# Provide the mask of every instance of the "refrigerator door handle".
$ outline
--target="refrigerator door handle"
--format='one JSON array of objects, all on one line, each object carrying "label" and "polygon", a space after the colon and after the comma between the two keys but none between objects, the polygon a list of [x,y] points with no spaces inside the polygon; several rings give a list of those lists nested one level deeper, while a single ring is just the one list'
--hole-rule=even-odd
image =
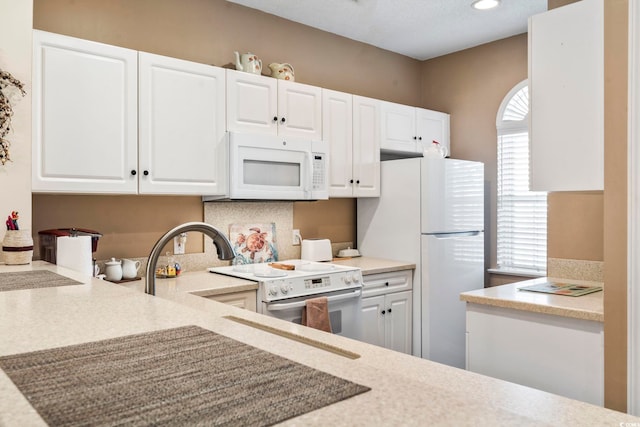
[{"label": "refrigerator door handle", "polygon": [[442,233],[435,233],[429,235],[436,237],[438,239],[448,239],[462,237],[469,237],[478,236],[482,231],[477,230],[475,231],[462,232]]}]

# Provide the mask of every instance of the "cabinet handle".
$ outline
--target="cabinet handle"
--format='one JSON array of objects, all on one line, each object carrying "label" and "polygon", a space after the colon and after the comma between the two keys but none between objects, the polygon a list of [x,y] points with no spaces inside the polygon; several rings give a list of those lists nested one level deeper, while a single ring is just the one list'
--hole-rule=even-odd
[{"label": "cabinet handle", "polygon": [[143,173],[143,175],[147,176],[149,175],[149,171],[148,170],[144,170]]},{"label": "cabinet handle", "polygon": [[422,138],[421,136],[417,138],[419,139],[417,140],[420,140],[421,142]]},{"label": "cabinet handle", "polygon": [[385,282],[385,286],[389,286],[389,282]]},{"label": "cabinet handle", "polygon": [[350,184],[353,184],[354,182],[353,178],[352,180],[351,178],[349,181]]},{"label": "cabinet handle", "polygon": [[388,313],[391,313],[392,311],[392,310],[390,307],[388,310]]},{"label": "cabinet handle", "polygon": [[386,311],[384,310],[382,310],[381,314],[384,315],[385,315]]},{"label": "cabinet handle", "polygon": [[131,175],[134,176],[138,173],[137,172],[136,170],[131,170]]},{"label": "cabinet handle", "polygon": [[416,140],[417,138],[418,137],[414,136],[413,139]]},{"label": "cabinet handle", "polygon": [[278,117],[276,116],[274,116],[273,119],[274,122],[277,122],[278,121]]},{"label": "cabinet handle", "polygon": [[356,184],[359,184],[360,182],[360,180],[356,180]]},{"label": "cabinet handle", "polygon": [[281,123],[285,123],[286,119],[284,117],[282,118],[281,119]]}]

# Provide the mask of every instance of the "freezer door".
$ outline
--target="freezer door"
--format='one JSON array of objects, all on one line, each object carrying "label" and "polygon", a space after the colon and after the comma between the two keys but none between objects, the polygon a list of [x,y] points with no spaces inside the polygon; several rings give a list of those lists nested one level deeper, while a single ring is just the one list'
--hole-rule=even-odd
[{"label": "freezer door", "polygon": [[484,163],[450,159],[437,159],[423,158],[421,165],[422,192],[421,203],[421,229],[423,234],[464,231],[484,230]]},{"label": "freezer door", "polygon": [[437,362],[464,369],[465,365],[465,323],[466,307],[459,297],[460,293],[484,287],[484,232],[471,232],[456,234],[434,235],[423,235],[421,239],[422,251],[422,328],[422,357]]}]

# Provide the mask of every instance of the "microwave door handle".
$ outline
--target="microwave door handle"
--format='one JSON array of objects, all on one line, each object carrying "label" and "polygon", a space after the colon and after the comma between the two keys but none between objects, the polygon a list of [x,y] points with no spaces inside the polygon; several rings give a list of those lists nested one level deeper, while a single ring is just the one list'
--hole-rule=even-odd
[{"label": "microwave door handle", "polygon": [[[289,303],[268,303],[267,308],[268,311],[280,311],[303,307],[306,305],[306,301],[301,301]],[[361,289],[357,289],[349,293],[335,296],[326,297],[329,303],[334,302],[346,300],[354,298],[359,298],[362,292]]]}]

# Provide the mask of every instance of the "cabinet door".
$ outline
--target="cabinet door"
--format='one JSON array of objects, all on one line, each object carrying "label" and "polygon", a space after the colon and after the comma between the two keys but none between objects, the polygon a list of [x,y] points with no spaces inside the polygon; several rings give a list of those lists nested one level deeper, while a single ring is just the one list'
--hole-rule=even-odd
[{"label": "cabinet door", "polygon": [[257,132],[277,135],[278,106],[277,95],[277,79],[234,70],[226,70],[227,88],[227,130],[232,131]]},{"label": "cabinet door", "polygon": [[450,147],[450,115],[446,113],[419,108],[416,108],[416,114],[417,132],[420,152],[429,144],[436,141],[444,147],[449,155],[451,154]]},{"label": "cabinet door", "polygon": [[254,312],[256,312],[257,302],[257,291],[242,291],[240,292],[235,292],[227,294],[223,294],[206,297],[206,298],[247,310]]},{"label": "cabinet door", "polygon": [[529,23],[529,60],[531,191],[563,191],[604,190],[604,24],[602,0],[583,0],[531,17]]},{"label": "cabinet door", "polygon": [[416,118],[415,107],[383,101],[381,101],[381,118],[380,122],[381,136],[380,149],[387,151],[396,152],[415,153],[422,150],[422,145],[418,148],[416,129]]},{"label": "cabinet door", "polygon": [[144,194],[224,194],[225,146],[225,70],[217,67],[140,52],[139,57],[139,166],[141,173],[139,180],[139,193]]},{"label": "cabinet door", "polygon": [[137,190],[137,171],[137,51],[35,30],[34,34],[33,91],[33,126],[32,191],[37,192],[58,192],[135,194]]},{"label": "cabinet door", "polygon": [[390,349],[409,354],[412,353],[412,291],[392,293],[385,296],[385,308],[382,310],[387,312],[384,314],[385,320],[385,347]]},{"label": "cabinet door", "polygon": [[385,347],[385,319],[381,312],[384,310],[385,298],[384,296],[377,296],[373,297],[362,298],[362,315],[361,319],[362,329],[362,341],[375,345]]},{"label": "cabinet door", "polygon": [[467,356],[467,370],[601,406],[604,402],[604,360],[603,323],[592,321],[471,303],[466,304]]},{"label": "cabinet door", "polygon": [[313,86],[284,80],[277,80],[278,84],[278,135],[302,137],[313,140],[322,140],[322,88]]},{"label": "cabinet door", "polygon": [[355,182],[354,197],[380,197],[380,136],[379,131],[380,109],[380,101],[359,96],[353,96],[353,174]]},{"label": "cabinet door", "polygon": [[329,197],[353,197],[353,178],[352,167],[353,159],[352,155],[353,143],[352,119],[353,99],[352,94],[323,89],[323,104],[322,108],[323,116],[323,140],[328,142],[330,151],[329,160],[330,165],[329,176]]}]

